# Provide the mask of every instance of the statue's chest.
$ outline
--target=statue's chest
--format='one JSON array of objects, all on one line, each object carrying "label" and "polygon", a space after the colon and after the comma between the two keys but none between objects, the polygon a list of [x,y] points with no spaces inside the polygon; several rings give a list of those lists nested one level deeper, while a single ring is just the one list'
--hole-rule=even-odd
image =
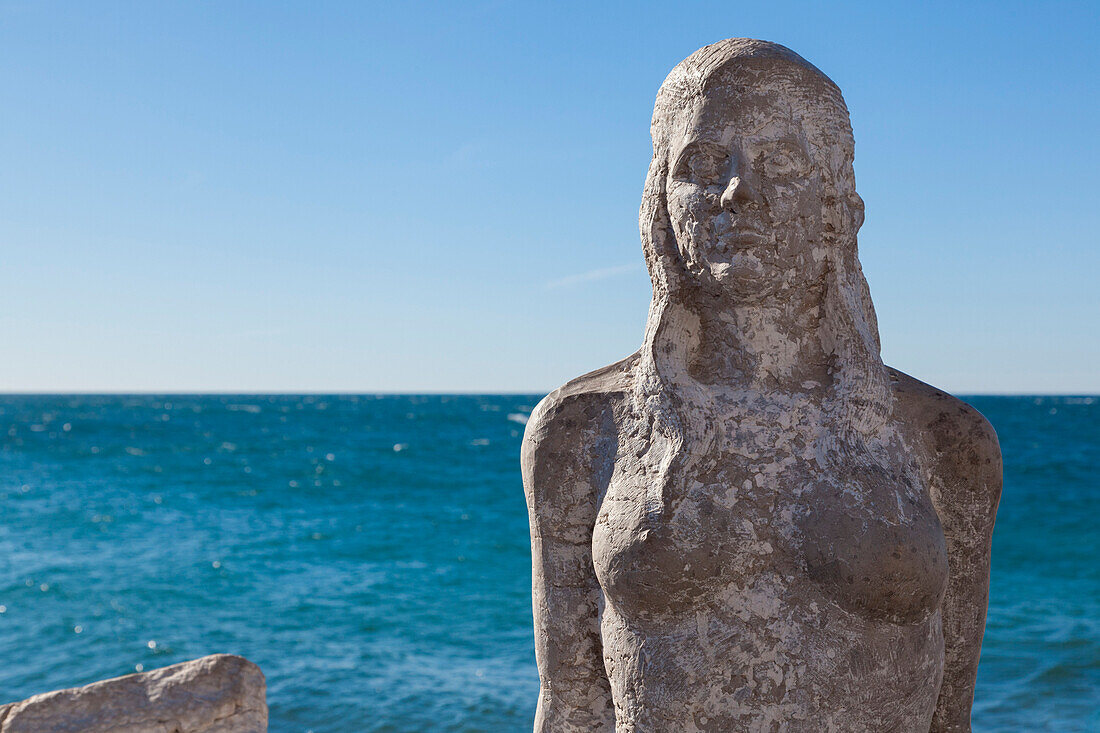
[{"label": "statue's chest", "polygon": [[730,589],[747,589],[762,572],[811,582],[821,593],[847,610],[867,616],[905,622],[919,620],[938,607],[947,580],[946,552],[942,530],[923,485],[881,468],[852,467],[825,477],[789,457],[755,465],[730,460],[683,480],[675,475],[663,487],[650,476],[616,472],[609,484],[594,528],[593,555],[596,571],[609,601],[624,615],[666,615],[686,612],[731,596]]}]

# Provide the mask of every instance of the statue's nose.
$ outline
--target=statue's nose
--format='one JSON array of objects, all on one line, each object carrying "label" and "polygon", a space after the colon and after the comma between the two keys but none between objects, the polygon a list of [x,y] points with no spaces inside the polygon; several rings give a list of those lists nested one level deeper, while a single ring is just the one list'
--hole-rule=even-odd
[{"label": "statue's nose", "polygon": [[720,201],[722,207],[728,209],[732,208],[736,202],[743,202],[747,201],[758,202],[760,200],[753,186],[743,176],[734,176],[730,181],[722,195]]}]

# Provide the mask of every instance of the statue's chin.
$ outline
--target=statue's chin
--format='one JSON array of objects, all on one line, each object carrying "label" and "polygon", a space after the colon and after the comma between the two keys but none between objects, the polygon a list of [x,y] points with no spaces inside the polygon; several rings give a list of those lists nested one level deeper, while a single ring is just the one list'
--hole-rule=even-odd
[{"label": "statue's chin", "polygon": [[792,278],[791,268],[759,257],[752,251],[733,252],[715,252],[707,256],[695,259],[688,268],[699,286],[714,297],[731,299],[739,304],[763,304],[780,300],[801,300],[813,293],[818,292],[824,284],[826,270],[811,263],[792,263],[798,274]]},{"label": "statue's chin", "polygon": [[765,276],[764,268],[758,259],[741,256],[735,256],[728,261],[709,264],[709,270],[713,279],[717,282],[725,284],[747,283],[760,280]]},{"label": "statue's chin", "polygon": [[781,288],[782,273],[770,272],[768,266],[752,255],[736,254],[727,260],[707,263],[703,270],[702,279],[709,282],[710,286],[737,298],[740,302],[751,302],[769,297]]}]

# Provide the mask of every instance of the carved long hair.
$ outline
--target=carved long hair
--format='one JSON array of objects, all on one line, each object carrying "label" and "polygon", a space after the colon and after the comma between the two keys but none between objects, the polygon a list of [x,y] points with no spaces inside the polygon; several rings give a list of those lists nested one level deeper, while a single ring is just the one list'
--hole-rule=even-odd
[{"label": "carved long hair", "polygon": [[857,232],[863,221],[862,202],[856,194],[853,169],[854,143],[847,109],[838,87],[810,63],[781,45],[747,39],[730,39],[700,49],[678,65],[661,85],[652,121],[653,157],[646,181],[640,213],[641,239],[654,290],[644,341],[635,373],[634,406],[639,430],[647,447],[643,463],[652,475],[646,513],[661,513],[670,482],[686,473],[687,463],[700,460],[723,431],[706,390],[688,378],[671,383],[671,376],[681,370],[692,342],[698,338],[698,318],[687,305],[699,285],[686,268],[669,216],[666,193],[675,127],[691,114],[716,78],[732,73],[781,74],[796,82],[788,85],[811,113],[801,120],[814,162],[830,188],[824,230],[814,234],[827,253],[828,265],[820,336],[832,359],[832,380],[823,409],[831,436],[818,452],[828,462],[873,454],[892,411],[891,388],[881,357],[876,317],[857,254]]}]

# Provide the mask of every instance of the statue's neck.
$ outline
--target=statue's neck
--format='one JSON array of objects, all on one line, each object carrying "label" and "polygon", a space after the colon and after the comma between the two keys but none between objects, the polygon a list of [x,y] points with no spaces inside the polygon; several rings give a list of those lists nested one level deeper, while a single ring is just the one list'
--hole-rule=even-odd
[{"label": "statue's neck", "polygon": [[700,384],[734,388],[759,393],[781,392],[786,393],[823,394],[831,384],[834,356],[826,350],[829,340],[823,332],[823,308],[820,302],[807,301],[776,304],[739,304],[709,301],[704,308],[694,307],[694,303],[670,305],[666,314],[667,326],[655,332],[654,357],[669,362],[665,371]]}]

